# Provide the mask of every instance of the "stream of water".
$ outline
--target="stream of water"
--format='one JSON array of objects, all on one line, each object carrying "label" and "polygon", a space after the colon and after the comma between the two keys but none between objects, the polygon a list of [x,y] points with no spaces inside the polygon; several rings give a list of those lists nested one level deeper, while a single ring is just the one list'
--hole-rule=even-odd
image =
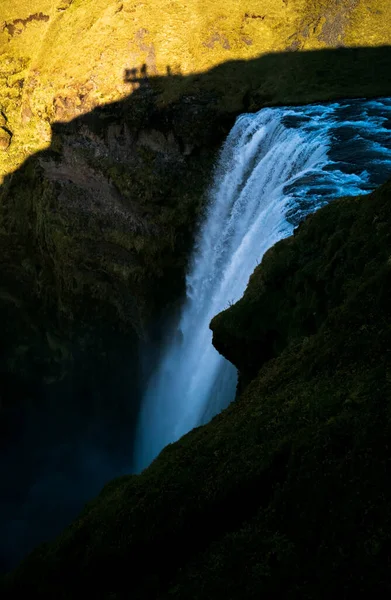
[{"label": "stream of water", "polygon": [[193,428],[207,422],[234,399],[236,384],[236,370],[212,346],[209,324],[213,316],[241,297],[246,287],[249,277],[267,249],[281,239],[291,234],[295,226],[306,216],[338,196],[351,196],[368,192],[391,176],[391,99],[359,100],[291,108],[266,108],[255,114],[244,114],[238,118],[221,151],[210,190],[206,213],[196,241],[187,277],[187,292],[178,326],[168,333],[162,359],[150,380],[143,399],[136,438],[134,471],[139,472],[153,460],[165,445],[176,440]]}]

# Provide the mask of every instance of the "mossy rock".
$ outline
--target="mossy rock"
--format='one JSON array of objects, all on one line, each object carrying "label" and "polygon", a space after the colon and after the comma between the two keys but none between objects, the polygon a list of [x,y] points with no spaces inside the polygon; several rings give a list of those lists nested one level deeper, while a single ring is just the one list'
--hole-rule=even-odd
[{"label": "mossy rock", "polygon": [[[373,211],[374,226],[370,246],[367,240],[368,231],[371,224],[363,206],[369,206],[369,199],[355,198],[343,198],[333,202],[321,211],[307,217],[295,232],[293,237],[278,243],[268,251],[250,279],[248,287],[242,299],[212,320],[213,342],[217,349],[228,357],[247,379],[254,376],[265,361],[279,355],[288,343],[304,337],[310,338],[324,327],[334,310],[352,296],[356,287],[372,277],[380,259],[387,264],[390,248],[390,239],[386,231],[386,218],[384,208],[377,210],[377,206],[389,192],[389,184],[373,195],[373,202],[368,210]],[[353,256],[357,264],[352,268]]]},{"label": "mossy rock", "polygon": [[[337,200],[307,219],[293,237],[281,242],[267,253],[252,278],[244,299],[214,320],[215,339],[226,334],[225,347],[245,346],[245,340],[264,329],[259,309],[269,306],[269,319],[283,331],[276,357],[251,368],[253,379],[237,400],[207,425],[196,429],[165,449],[142,475],[122,477],[109,483],[60,537],[36,550],[3,583],[3,597],[12,599],[34,592],[45,599],[60,591],[62,598],[82,598],[85,589],[101,598],[127,598],[130,590],[134,598],[206,598],[255,599],[262,595],[269,598],[328,598],[338,594],[342,598],[384,597],[390,591],[391,513],[391,489],[388,472],[391,455],[390,371],[391,211],[391,186],[390,182],[368,196]],[[302,316],[315,302],[322,304],[321,316],[310,332]],[[293,321],[278,314],[287,296]],[[241,336],[232,335],[232,318],[245,326]]]}]

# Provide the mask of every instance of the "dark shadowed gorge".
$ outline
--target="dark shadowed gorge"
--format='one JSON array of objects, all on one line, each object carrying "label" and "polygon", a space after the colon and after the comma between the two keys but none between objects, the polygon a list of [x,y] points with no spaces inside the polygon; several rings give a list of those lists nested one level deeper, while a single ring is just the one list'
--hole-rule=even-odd
[{"label": "dark shadowed gorge", "polygon": [[[0,194],[0,573],[17,568],[0,579],[0,592],[6,600],[32,594],[42,599],[95,597],[107,599],[138,598],[308,598],[381,596],[390,592],[390,350],[391,187],[387,182],[369,195],[336,199],[300,224],[292,236],[270,248],[252,276],[243,299],[212,319],[213,344],[239,371],[238,399],[207,425],[195,429],[165,449],[142,475],[130,475],[135,427],[146,382],[159,360],[166,324],[174,322],[185,294],[186,270],[221,146],[239,114],[268,107],[298,105],[342,99],[391,97],[391,55],[388,2],[376,0],[371,10],[358,0],[253,1],[224,15],[212,6],[208,17],[189,6],[166,5],[159,24],[159,5],[97,0],[95,8],[88,0],[35,1],[33,11],[9,1],[0,11],[0,165],[3,175]],[[86,75],[88,59],[95,68]]]},{"label": "dark shadowed gorge", "polygon": [[[83,596],[77,591],[86,588],[102,597],[128,598],[130,578],[135,598],[205,597],[256,598],[260,592],[287,597],[323,597],[339,589],[343,598],[364,597],[371,592],[386,593],[389,588],[389,549],[390,491],[387,484],[389,455],[389,296],[390,288],[389,240],[390,184],[368,196],[334,202],[307,219],[295,236],[283,241],[269,251],[253,276],[243,301],[212,322],[216,346],[228,352],[230,343],[236,343],[228,333],[233,319],[237,329],[253,309],[256,333],[262,345],[262,324],[256,324],[259,306],[267,297],[267,288],[256,301],[256,287],[280,281],[282,273],[291,281],[291,269],[299,258],[304,266],[293,274],[293,286],[302,285],[289,304],[299,315],[310,293],[329,305],[311,336],[297,320],[294,335],[289,335],[276,358],[252,369],[251,381],[237,401],[205,427],[198,428],[164,450],[158,459],[139,476],[126,476],[111,482],[54,543],[42,546],[27,559],[6,583],[11,598],[30,589],[50,599],[53,589],[61,589],[64,598]],[[330,287],[320,275],[333,268],[337,285]],[[254,343],[249,341],[254,356]]]}]

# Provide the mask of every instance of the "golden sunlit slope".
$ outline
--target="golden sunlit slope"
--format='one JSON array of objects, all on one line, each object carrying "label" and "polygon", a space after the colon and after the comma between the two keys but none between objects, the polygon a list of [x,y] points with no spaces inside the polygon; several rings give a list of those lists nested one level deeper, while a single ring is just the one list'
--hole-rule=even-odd
[{"label": "golden sunlit slope", "polygon": [[48,145],[50,138],[50,123],[57,120],[67,120],[100,104],[122,98],[132,92],[132,84],[124,82],[125,68],[137,74],[144,64],[149,75],[201,73],[228,60],[255,58],[263,53],[317,49],[340,46],[370,46],[390,43],[391,3],[387,0],[307,0],[223,0],[188,0],[184,2],[167,0],[2,0],[0,8],[0,132],[0,176],[15,169],[27,155]]}]

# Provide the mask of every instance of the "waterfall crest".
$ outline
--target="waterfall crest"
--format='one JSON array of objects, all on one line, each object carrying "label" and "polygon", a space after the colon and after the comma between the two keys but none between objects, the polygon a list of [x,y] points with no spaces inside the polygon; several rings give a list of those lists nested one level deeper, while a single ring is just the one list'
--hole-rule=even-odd
[{"label": "waterfall crest", "polygon": [[209,324],[213,316],[240,298],[246,287],[249,277],[267,249],[281,239],[290,235],[300,220],[335,197],[366,193],[391,176],[391,99],[370,101],[359,100],[294,108],[267,108],[256,114],[245,114],[238,118],[222,149],[209,193],[208,207],[196,242],[187,277],[187,292],[178,327],[169,333],[161,362],[149,382],[142,403],[136,439],[134,471],[139,472],[151,462],[165,445],[178,439],[192,428],[205,423],[229,404],[235,396],[236,371],[212,346]]}]

